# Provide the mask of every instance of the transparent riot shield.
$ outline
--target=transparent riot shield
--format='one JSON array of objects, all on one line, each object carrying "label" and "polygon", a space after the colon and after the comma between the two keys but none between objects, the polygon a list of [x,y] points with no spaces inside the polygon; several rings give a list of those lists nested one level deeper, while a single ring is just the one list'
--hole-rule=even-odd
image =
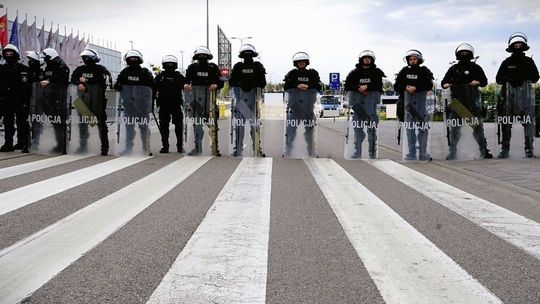
[{"label": "transparent riot shield", "polygon": [[[317,145],[318,137],[316,115],[314,107],[317,97],[317,90],[313,89],[309,89],[305,92],[298,89],[290,89],[285,92],[286,112],[283,156],[287,158],[304,158],[317,157]],[[303,136],[297,136],[297,130],[303,131]]]},{"label": "transparent riot shield", "polygon": [[473,86],[468,84],[460,85],[453,84],[450,89],[450,99],[445,101],[445,125],[447,134],[448,152],[446,156],[446,160],[470,160],[483,158],[487,148],[487,143],[484,132],[484,128],[482,120],[482,109],[480,92],[477,86]]},{"label": "transparent riot shield", "polygon": [[[150,115],[152,104],[152,89],[146,86],[130,85],[123,85],[121,91],[117,94],[116,111],[116,117],[115,121],[116,127],[115,154],[119,156],[142,155],[151,155],[150,134]],[[139,136],[136,136],[138,130]]]},{"label": "transparent riot shield", "polygon": [[535,117],[535,91],[533,85],[530,81],[524,81],[522,85],[517,87],[512,86],[510,83],[506,83],[503,97],[501,101],[498,105],[496,123],[497,121],[497,136],[499,145],[499,158],[515,158],[534,157]]},{"label": "transparent riot shield", "polygon": [[32,133],[30,150],[35,153],[46,155],[66,154],[67,132],[67,89],[64,85],[55,83],[50,83],[43,89],[38,82],[33,84],[33,89],[31,101],[31,106],[30,121]]},{"label": "transparent riot shield", "polygon": [[[185,92],[185,110],[186,114],[185,123],[185,142],[186,152],[190,155],[220,156],[218,141],[218,125],[219,111],[216,99],[216,91],[209,91],[209,86],[192,86],[192,92]],[[207,133],[206,140],[204,134]]]},{"label": "transparent riot shield", "polygon": [[[379,121],[379,117],[376,110],[382,95],[378,92],[369,92],[365,95],[355,91],[348,91],[349,105],[347,112],[347,116],[345,136],[344,159],[356,159],[369,158],[373,159],[377,157],[377,129]],[[365,140],[367,136],[367,141]]]},{"label": "transparent riot shield", "polygon": [[97,84],[86,84],[84,91],[80,91],[76,85],[70,85],[68,88],[68,109],[70,118],[68,128],[68,145],[67,149],[68,153],[83,154],[96,154],[100,153],[101,148],[108,149],[107,129],[104,110],[105,109],[104,88]]},{"label": "transparent riot shield", "polygon": [[430,138],[431,118],[430,111],[433,111],[433,105],[428,102],[427,95],[428,91],[411,93],[404,92],[404,120],[401,124],[401,128],[404,136],[402,145],[403,149],[402,152],[404,160],[416,160],[427,161],[431,160],[430,151]]},{"label": "transparent riot shield", "polygon": [[[263,126],[261,113],[263,107],[262,92],[260,88],[254,88],[247,92],[238,87],[233,87],[233,97],[231,107],[231,114],[229,118],[230,135],[229,148],[230,155],[234,157],[249,156],[261,157],[264,156],[262,147],[263,131]],[[251,140],[246,142],[245,138],[246,128],[249,132]]]}]

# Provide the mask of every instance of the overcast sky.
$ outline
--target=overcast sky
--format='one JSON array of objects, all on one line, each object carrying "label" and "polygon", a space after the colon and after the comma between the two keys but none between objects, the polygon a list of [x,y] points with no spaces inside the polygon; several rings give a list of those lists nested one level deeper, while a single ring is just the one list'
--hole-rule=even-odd
[{"label": "overcast sky", "polygon": [[[458,44],[465,42],[472,44],[480,58],[477,62],[484,68],[489,81],[493,82],[500,63],[509,54],[505,52],[508,37],[512,32],[521,31],[527,34],[531,48],[527,53],[539,64],[540,60],[540,0],[506,0],[468,1],[456,0],[428,1],[360,0],[210,0],[210,48],[217,61],[217,24],[221,27],[228,37],[254,37],[243,42],[252,43],[260,53],[260,59],[266,67],[268,81],[281,81],[288,70],[292,68],[291,56],[298,51],[306,51],[311,57],[311,68],[318,70],[323,81],[328,82],[328,72],[340,72],[342,80],[353,67],[361,50],[370,49],[376,53],[376,64],[387,74],[387,79],[393,82],[396,74],[405,64],[403,60],[404,53],[411,48],[419,49],[426,59],[425,64],[440,82],[454,57],[454,51]],[[141,51],[146,63],[160,64],[163,56],[173,54],[180,58],[183,50],[185,68],[189,63],[196,46],[206,44],[206,0],[116,0],[66,1],[0,0],[9,11],[9,19],[13,20],[17,9],[21,19],[27,14],[31,22],[36,15],[39,28],[44,20],[48,31],[51,21],[62,28],[87,33],[116,43],[117,50],[124,52],[130,48],[130,40],[134,42],[134,48]],[[232,39],[233,63],[238,60],[237,55],[241,42]]]}]

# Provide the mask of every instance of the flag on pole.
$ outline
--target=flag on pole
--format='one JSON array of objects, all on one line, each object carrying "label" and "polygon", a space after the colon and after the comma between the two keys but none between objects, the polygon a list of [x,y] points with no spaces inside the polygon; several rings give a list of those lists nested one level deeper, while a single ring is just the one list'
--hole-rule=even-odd
[{"label": "flag on pole", "polygon": [[26,52],[28,49],[29,29],[27,24],[27,20],[26,17],[24,21],[21,25],[19,32],[19,41],[20,47],[19,47],[21,58],[24,61],[26,58]]},{"label": "flag on pole", "polygon": [[16,21],[13,21],[12,27],[10,35],[9,44],[11,44],[17,46],[18,49],[19,47],[19,38],[18,15],[15,20]]},{"label": "flag on pole", "polygon": [[[43,23],[39,33],[38,36],[39,47],[39,51],[43,50],[45,47],[45,34],[44,23]],[[36,46],[36,50],[38,51],[38,49]]]},{"label": "flag on pole", "polygon": [[37,50],[37,44],[36,25],[36,21],[34,21],[34,23],[30,26],[28,30],[27,47],[29,51],[32,51]]},{"label": "flag on pole", "polygon": [[7,18],[7,14],[6,14],[1,17],[0,18],[0,43],[3,48],[6,44],[7,46],[8,37],[8,33],[7,29],[8,27]]}]

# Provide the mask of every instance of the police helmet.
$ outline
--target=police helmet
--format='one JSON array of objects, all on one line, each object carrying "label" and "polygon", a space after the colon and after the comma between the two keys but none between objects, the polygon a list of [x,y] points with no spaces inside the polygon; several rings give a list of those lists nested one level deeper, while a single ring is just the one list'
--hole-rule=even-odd
[{"label": "police helmet", "polygon": [[375,53],[373,51],[369,50],[365,50],[361,52],[358,57],[360,62],[364,57],[371,57],[372,59],[372,63],[374,63],[376,58]]},{"label": "police helmet", "polygon": [[304,52],[298,52],[294,54],[292,60],[293,58],[293,64],[296,68],[297,64],[297,62],[301,61],[305,61],[306,62],[306,66],[310,64],[310,58],[308,54]]},{"label": "police helmet", "polygon": [[128,50],[124,56],[124,60],[127,62],[129,61],[134,62],[138,62],[136,63],[140,64],[144,63],[142,54],[137,50]]},{"label": "police helmet", "polygon": [[175,56],[171,55],[165,55],[162,60],[162,64],[163,68],[170,67],[177,69],[178,65],[178,60]]},{"label": "police helmet", "polygon": [[466,59],[472,60],[474,57],[474,49],[470,44],[466,43],[459,44],[455,51],[455,55],[457,60],[461,60]]},{"label": "police helmet", "polygon": [[41,61],[39,60],[41,59],[39,53],[36,51],[26,51],[26,54],[27,58],[37,61]]},{"label": "police helmet", "polygon": [[2,50],[2,54],[5,59],[7,51],[11,51],[14,53],[14,57],[18,60],[20,59],[20,54],[19,50],[15,45],[11,44],[7,44]]},{"label": "police helmet", "polygon": [[98,52],[90,48],[86,48],[80,53],[80,57],[82,57],[84,62],[85,57],[91,60],[96,63],[100,61],[100,58]]},{"label": "police helmet", "polygon": [[198,59],[200,55],[206,55],[208,60],[210,60],[214,57],[213,56],[210,51],[206,46],[198,46],[195,50],[192,58],[193,60],[197,60]]},{"label": "police helmet", "polygon": [[423,63],[424,61],[423,56],[421,52],[415,49],[411,49],[406,52],[404,59],[404,61],[408,64],[409,57],[415,56],[418,60],[418,63],[419,65]]},{"label": "police helmet", "polygon": [[51,48],[47,48],[42,51],[42,55],[45,60],[50,60],[54,59],[59,56],[58,52],[55,49]]},{"label": "police helmet", "polygon": [[241,46],[238,57],[240,58],[244,58],[247,55],[251,57],[257,57],[258,55],[258,53],[253,45],[249,44],[245,44]]},{"label": "police helmet", "polygon": [[511,35],[508,40],[508,46],[506,50],[508,52],[512,52],[517,50],[513,47],[515,43],[521,43],[524,45],[519,49],[522,51],[526,51],[529,49],[527,36],[524,33],[520,32],[516,32],[512,34]]}]

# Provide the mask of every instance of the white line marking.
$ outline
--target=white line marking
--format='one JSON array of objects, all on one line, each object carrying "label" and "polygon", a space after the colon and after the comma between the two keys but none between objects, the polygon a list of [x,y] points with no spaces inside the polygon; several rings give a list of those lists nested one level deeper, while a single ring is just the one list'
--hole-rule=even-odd
[{"label": "white line marking", "polygon": [[272,158],[244,158],[232,175],[201,223],[184,248],[147,303],[265,303],[266,292],[267,262],[270,215],[270,201]]},{"label": "white line marking", "polygon": [[352,244],[378,288],[386,303],[502,303],[499,299],[477,281],[450,258],[397,214],[381,200],[362,185],[346,171],[330,159],[311,159],[304,160],[338,218]]},{"label": "white line marking", "polygon": [[65,174],[39,182],[11,190],[0,194],[0,215],[7,213],[64,191],[109,174],[137,163],[149,158],[150,157],[124,157],[118,158],[82,169]]},{"label": "white line marking", "polygon": [[208,161],[210,157],[184,157],[169,165],[90,205],[5,249],[0,252],[0,299],[6,303],[17,303],[30,295],[60,272],[123,226],[138,214],[176,186]]},{"label": "white line marking", "polygon": [[538,259],[540,259],[540,224],[488,201],[454,187],[395,162],[388,160],[369,161],[373,166],[449,209],[453,211],[490,232],[523,250]]},{"label": "white line marking", "polygon": [[61,155],[63,156],[54,157],[23,164],[13,166],[0,169],[0,179],[3,179],[15,176],[20,175],[54,166],[71,162],[92,156],[93,155]]}]

